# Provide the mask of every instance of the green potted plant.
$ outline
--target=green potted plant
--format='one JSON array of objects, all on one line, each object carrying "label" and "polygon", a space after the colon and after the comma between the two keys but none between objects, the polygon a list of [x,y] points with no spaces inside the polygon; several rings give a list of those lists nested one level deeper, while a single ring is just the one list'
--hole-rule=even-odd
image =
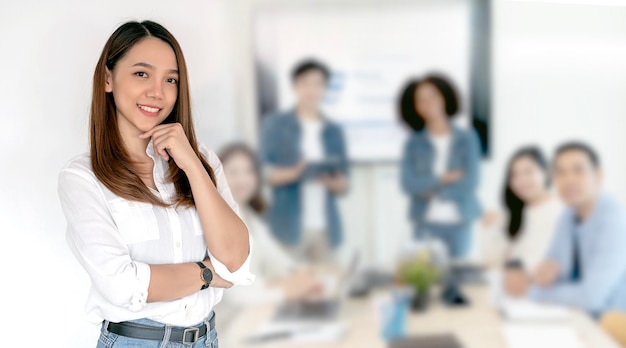
[{"label": "green potted plant", "polygon": [[419,252],[412,258],[401,263],[397,274],[400,282],[411,287],[415,290],[415,294],[412,300],[411,306],[413,310],[420,311],[427,309],[430,297],[430,289],[437,281],[439,277],[439,273],[436,267],[431,261],[430,253],[424,250]]}]

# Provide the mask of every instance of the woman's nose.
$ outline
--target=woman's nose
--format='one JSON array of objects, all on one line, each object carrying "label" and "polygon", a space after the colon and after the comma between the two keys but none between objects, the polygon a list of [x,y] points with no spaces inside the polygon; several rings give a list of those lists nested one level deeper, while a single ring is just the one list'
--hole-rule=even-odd
[{"label": "woman's nose", "polygon": [[161,99],[163,96],[163,91],[162,84],[156,81],[152,83],[147,93],[147,96],[151,98],[157,99]]}]

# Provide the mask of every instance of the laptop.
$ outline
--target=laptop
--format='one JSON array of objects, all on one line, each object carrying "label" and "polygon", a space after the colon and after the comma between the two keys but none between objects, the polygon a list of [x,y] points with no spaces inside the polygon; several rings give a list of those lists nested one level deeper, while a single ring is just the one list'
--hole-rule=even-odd
[{"label": "laptop", "polygon": [[331,321],[337,318],[342,300],[348,295],[351,281],[357,270],[359,262],[359,253],[355,251],[349,266],[345,272],[341,275],[336,287],[329,298],[318,300],[288,302],[281,305],[274,316],[273,321],[311,321],[315,322],[324,321],[324,322]]},{"label": "laptop", "polygon": [[435,335],[417,336],[391,340],[388,344],[388,348],[462,348],[462,346],[454,335],[448,334],[444,334],[440,335]]}]

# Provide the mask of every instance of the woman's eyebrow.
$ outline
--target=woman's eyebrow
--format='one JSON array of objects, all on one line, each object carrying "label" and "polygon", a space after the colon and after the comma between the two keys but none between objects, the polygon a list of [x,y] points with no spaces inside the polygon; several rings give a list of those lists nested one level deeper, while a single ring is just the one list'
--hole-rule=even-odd
[{"label": "woman's eyebrow", "polygon": [[139,66],[144,67],[148,69],[152,70],[156,69],[152,65],[144,62],[138,62],[131,66],[134,67]]},{"label": "woman's eyebrow", "polygon": [[[148,63],[143,62],[140,62],[133,64],[132,67],[141,66],[139,67],[144,67],[151,70],[155,70],[155,67],[152,65]],[[178,69],[170,69],[169,68],[168,73],[172,73],[177,74],[179,73]]]}]

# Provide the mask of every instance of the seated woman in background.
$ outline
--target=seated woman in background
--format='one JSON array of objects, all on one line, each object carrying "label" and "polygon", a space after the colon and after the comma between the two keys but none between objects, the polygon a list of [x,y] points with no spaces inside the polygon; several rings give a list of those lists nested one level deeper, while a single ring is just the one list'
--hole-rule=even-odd
[{"label": "seated woman in background", "polygon": [[413,131],[405,146],[401,167],[401,182],[403,190],[410,196],[410,217],[414,223],[414,234],[417,239],[432,237],[441,240],[446,246],[450,255],[454,258],[461,258],[467,255],[471,241],[471,223],[480,216],[481,210],[475,193],[479,179],[480,149],[478,136],[473,129],[467,130],[454,126],[451,119],[459,110],[457,94],[451,83],[441,76],[432,75],[420,80],[410,81],[405,88],[400,100],[400,110],[402,119]]},{"label": "seated woman in background", "polygon": [[238,143],[227,146],[220,152],[219,156],[223,164],[224,172],[235,200],[239,204],[242,218],[248,227],[249,232],[255,243],[254,264],[250,269],[256,276],[255,284],[240,292],[234,289],[224,296],[223,301],[217,309],[223,321],[230,321],[238,308],[246,305],[287,300],[296,300],[318,292],[320,284],[309,269],[302,268],[298,269],[298,265],[274,238],[270,233],[267,226],[261,217],[265,209],[265,204],[261,195],[260,178],[260,170],[255,154],[247,145]]},{"label": "seated woman in background", "polygon": [[[532,146],[519,149],[509,161],[504,192],[504,200],[507,210],[505,214],[494,212],[486,213],[481,224],[484,230],[481,236],[483,240],[482,245],[484,261],[493,266],[500,267],[508,263],[509,267],[505,280],[505,287],[515,287],[516,276],[524,276],[533,272],[544,258],[553,236],[557,221],[563,209],[563,205],[555,195],[550,192],[548,164],[541,151],[536,147]],[[511,268],[515,268],[519,272],[512,272]]]}]

